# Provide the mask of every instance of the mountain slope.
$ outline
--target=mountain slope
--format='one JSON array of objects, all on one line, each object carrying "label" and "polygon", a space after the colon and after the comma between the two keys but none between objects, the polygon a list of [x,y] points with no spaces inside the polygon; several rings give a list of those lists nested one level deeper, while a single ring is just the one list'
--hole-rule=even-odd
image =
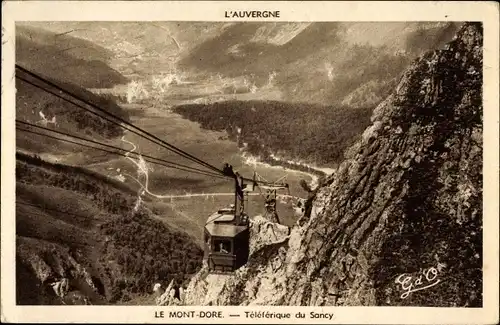
[{"label": "mountain slope", "polygon": [[[343,102],[356,107],[379,104],[396,84],[396,80],[413,59],[426,50],[441,48],[445,42],[449,41],[458,27],[458,23],[328,23],[297,24],[296,28],[290,31],[287,24],[245,23],[231,25],[222,31],[219,35],[200,44],[180,59],[178,63],[179,68],[196,73],[204,71],[210,74],[218,73],[226,77],[233,78],[243,77],[258,89],[269,87],[275,87],[281,91],[283,100],[318,103],[338,105]],[[286,42],[276,43],[255,35],[281,33]],[[375,40],[365,37],[371,34]]]},{"label": "mountain slope", "polygon": [[[20,24],[16,26],[16,64],[45,78],[51,82],[58,85],[85,100],[95,104],[112,113],[125,119],[129,119],[129,114],[117,104],[117,98],[113,96],[95,95],[86,88],[104,88],[126,83],[127,79],[107,65],[112,53],[104,48],[88,41],[73,37],[68,33],[55,33]],[[16,70],[16,119],[33,124],[55,128],[60,131],[73,133],[78,130],[98,138],[115,137],[122,134],[122,128],[83,110],[28,83],[33,83],[58,94],[60,92],[41,82],[20,70]],[[17,132],[17,148],[38,152],[42,150],[55,152],[59,151],[64,152],[66,147],[55,141],[30,134]],[[69,96],[60,93],[64,97],[82,104]],[[29,82],[23,81],[21,77]]]},{"label": "mountain slope", "polygon": [[168,282],[174,279],[181,283],[200,266],[202,253],[194,238],[172,227],[169,215],[157,215],[152,212],[148,200],[139,201],[136,193],[121,183],[86,169],[64,165],[48,163],[36,157],[18,153],[16,168],[16,248],[17,304],[94,304],[125,303],[132,298],[149,294],[151,289],[150,282]]},{"label": "mountain slope", "polygon": [[[468,23],[462,26],[453,40],[442,50],[427,53],[407,70],[397,88],[374,112],[371,126],[365,131],[361,140],[350,149],[349,157],[315,194],[305,214],[286,241],[265,247],[252,255],[248,264],[218,284],[223,289],[210,301],[202,300],[203,288],[210,288],[212,284],[201,285],[200,277],[195,277],[186,294],[185,302],[191,304],[240,305],[255,304],[278,305],[398,305],[479,307],[482,303],[482,24]],[[422,286],[440,279],[437,285],[406,295],[400,284],[395,283],[402,273],[414,280],[426,270],[431,270]]]},{"label": "mountain slope", "polygon": [[95,43],[71,36],[71,30],[63,33],[54,33],[38,28],[17,24],[16,29],[16,63],[32,71],[44,74],[64,83],[72,83],[84,88],[111,88],[115,85],[127,83],[127,79],[117,71],[111,68],[108,63],[113,53]]},{"label": "mountain slope", "polygon": [[[151,73],[168,72],[172,69],[177,58],[188,53],[199,44],[221,33],[222,30],[233,23],[223,24],[216,24],[209,22],[176,22],[168,21],[164,22],[132,21],[109,22],[63,21],[55,22],[24,22],[18,24],[24,27],[42,29],[57,35],[65,34],[89,43],[100,49],[104,49],[106,54],[100,56],[92,55],[93,58],[107,57],[110,59],[104,61],[125,76],[150,74]],[[89,57],[81,52],[83,46],[66,51],[81,58]]]},{"label": "mountain slope", "polygon": [[[455,22],[301,22],[273,23],[269,22],[241,23],[183,22],[32,22],[20,25],[26,28],[42,28],[57,35],[57,40],[64,36],[79,38],[86,46],[62,46],[73,41],[62,41],[57,52],[74,55],[77,59],[85,59],[91,54],[96,61],[103,62],[132,81],[127,87],[118,87],[113,90],[122,95],[141,83],[151,97],[160,97],[170,105],[174,103],[179,91],[193,93],[193,97],[211,97],[222,93],[226,95],[244,92],[252,99],[279,99],[290,102],[311,102],[329,105],[346,104],[357,107],[374,106],[381,102],[395,86],[402,71],[420,54],[430,49],[438,49],[451,38],[461,23]],[[179,80],[193,82],[188,89],[176,87]],[[90,66],[84,71],[74,69],[89,77],[97,68]],[[56,46],[60,41],[44,36],[47,45]]]}]

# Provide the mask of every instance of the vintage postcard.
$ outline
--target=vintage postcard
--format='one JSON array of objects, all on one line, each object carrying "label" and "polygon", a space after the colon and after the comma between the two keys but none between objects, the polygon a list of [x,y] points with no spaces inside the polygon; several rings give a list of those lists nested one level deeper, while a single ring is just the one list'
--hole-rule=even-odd
[{"label": "vintage postcard", "polygon": [[498,324],[499,218],[499,5],[494,2],[463,2],[111,1],[7,1],[2,3],[2,76],[1,319],[6,322],[192,323],[343,324]]}]

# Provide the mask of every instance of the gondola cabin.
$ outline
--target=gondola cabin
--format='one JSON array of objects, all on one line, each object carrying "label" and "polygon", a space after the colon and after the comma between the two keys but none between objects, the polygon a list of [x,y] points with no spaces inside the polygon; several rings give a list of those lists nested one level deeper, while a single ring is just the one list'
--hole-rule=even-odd
[{"label": "gondola cabin", "polygon": [[223,170],[227,176],[234,177],[235,183],[235,202],[228,208],[224,208],[217,211],[208,218],[204,228],[205,259],[208,265],[209,271],[232,272],[247,263],[249,251],[249,220],[248,216],[245,212],[245,192],[253,191],[254,185],[243,184],[244,180],[242,177],[232,171],[232,167],[227,163]]},{"label": "gondola cabin", "polygon": [[247,263],[248,258],[249,248],[249,227],[248,216],[245,214],[238,215],[233,205],[230,208],[222,209],[211,215],[208,219],[204,229],[205,255],[208,265],[210,271],[232,272]]},{"label": "gondola cabin", "polygon": [[[257,184],[255,172],[253,180],[246,179],[234,172],[229,164],[225,164],[223,172],[226,176],[234,178],[235,182],[235,202],[228,208],[220,209],[208,218],[204,228],[204,258],[208,265],[209,272],[231,272],[239,268],[247,263],[249,257],[250,245],[250,237],[249,220],[248,216],[245,212],[245,207],[247,204],[247,197],[245,193],[253,192],[256,186],[262,187],[268,190],[268,194],[266,197],[266,213],[271,214],[274,221],[279,223],[276,212],[276,191],[279,189],[288,189],[288,184],[284,183],[269,183]],[[248,184],[244,184],[244,181],[252,181]]]}]

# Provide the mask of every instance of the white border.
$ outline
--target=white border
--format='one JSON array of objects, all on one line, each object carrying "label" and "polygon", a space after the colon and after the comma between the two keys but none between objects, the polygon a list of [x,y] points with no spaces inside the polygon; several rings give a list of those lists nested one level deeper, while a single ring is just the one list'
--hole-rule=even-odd
[{"label": "white border", "polygon": [[[498,288],[499,260],[499,214],[499,152],[499,8],[496,2],[449,1],[443,2],[322,2],[204,1],[167,2],[159,1],[122,2],[118,1],[81,1],[77,2],[39,1],[20,2],[8,1],[2,3],[2,27],[5,31],[2,47],[2,103],[1,118],[2,122],[1,193],[1,262],[1,321],[13,322],[114,322],[159,323],[300,323],[307,322],[335,324],[339,323],[416,324],[444,323],[449,324],[493,324],[498,322],[499,292]],[[244,19],[226,19],[223,13],[227,10],[280,10],[280,19],[250,19],[253,21],[482,21],[484,29],[484,172],[484,253],[483,308],[372,307],[216,307],[98,306],[15,306],[15,218],[14,214],[15,190],[15,140],[14,121],[15,117],[14,60],[14,21],[170,21],[244,21]],[[289,319],[285,320],[246,318],[228,318],[229,313],[238,313],[244,315],[244,311],[266,311],[295,313],[299,310],[306,313],[313,311],[334,312],[336,317],[331,321]],[[154,311],[163,311],[167,314],[171,310],[222,311],[226,318],[218,319],[186,318],[182,319],[154,318]]]}]

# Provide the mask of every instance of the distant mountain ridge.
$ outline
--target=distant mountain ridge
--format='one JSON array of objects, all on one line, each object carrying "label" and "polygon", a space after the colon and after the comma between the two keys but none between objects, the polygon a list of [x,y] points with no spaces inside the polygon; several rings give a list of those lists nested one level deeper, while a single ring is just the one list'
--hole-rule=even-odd
[{"label": "distant mountain ridge", "polygon": [[[461,23],[445,22],[368,23],[364,22],[292,23],[258,23],[152,22],[102,23],[93,25],[86,22],[60,23],[54,22],[49,24],[35,23],[29,25],[71,35],[95,43],[114,54],[108,63],[114,69],[136,81],[142,82],[168,74],[175,74],[201,84],[205,83],[217,85],[221,89],[232,83],[237,89],[243,80],[248,93],[270,88],[280,91],[284,101],[305,101],[325,104],[342,103],[356,106],[377,105],[388,93],[388,89],[394,86],[400,74],[412,60],[426,50],[440,48],[453,34]],[[262,91],[262,96],[254,98],[265,99],[266,92]],[[168,103],[168,93],[163,100]]]}]

